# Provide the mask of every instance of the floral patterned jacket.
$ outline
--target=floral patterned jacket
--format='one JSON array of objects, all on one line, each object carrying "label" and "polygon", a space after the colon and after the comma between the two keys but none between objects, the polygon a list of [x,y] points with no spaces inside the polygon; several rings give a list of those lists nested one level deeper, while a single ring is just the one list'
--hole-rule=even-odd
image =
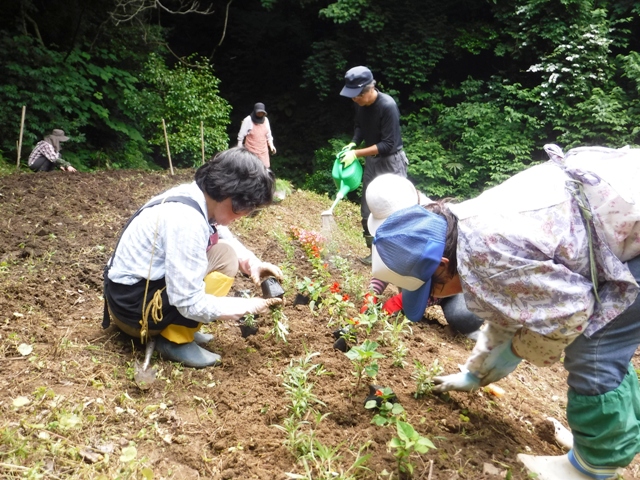
[{"label": "floral patterned jacket", "polygon": [[[640,289],[625,263],[640,253],[640,149],[611,149],[600,147],[583,147],[570,150],[565,156],[556,145],[546,145],[545,149],[552,160],[529,168],[472,200],[449,206],[458,219],[458,269],[468,309],[486,321],[466,368],[481,379],[486,373],[485,360],[492,348],[511,340],[518,355],[539,366],[549,365],[559,360],[563,349],[581,334],[591,335],[622,313],[635,299]],[[595,272],[591,271],[590,250],[595,256]],[[587,208],[581,212],[580,204]]]}]

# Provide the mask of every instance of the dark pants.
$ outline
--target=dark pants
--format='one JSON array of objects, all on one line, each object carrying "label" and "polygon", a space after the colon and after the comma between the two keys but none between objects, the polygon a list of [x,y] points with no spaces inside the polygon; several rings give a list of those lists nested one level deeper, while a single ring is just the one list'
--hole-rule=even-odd
[{"label": "dark pants", "polygon": [[478,330],[483,323],[483,320],[478,317],[467,309],[463,294],[458,294],[450,297],[442,298],[439,303],[442,309],[448,324],[458,332],[465,335]]},{"label": "dark pants", "polygon": [[47,172],[55,170],[55,164],[46,158],[45,156],[41,155],[28,167],[35,172]]},{"label": "dark pants", "polygon": [[366,202],[366,191],[369,185],[377,176],[388,173],[399,175],[403,177],[407,177],[407,170],[408,160],[403,150],[401,150],[393,154],[386,156],[374,156],[366,157],[363,177],[361,207],[362,224],[365,237],[370,235],[367,223],[370,212],[369,208]]},{"label": "dark pants", "polygon": [[[133,285],[125,285],[114,282],[106,278],[104,286],[104,294],[112,315],[125,324],[135,329],[140,329],[140,322],[143,317],[142,311],[144,294],[147,281],[142,280]],[[156,291],[163,289],[161,294],[162,302],[162,320],[155,324],[150,315],[148,321],[150,331],[160,331],[172,324],[195,328],[200,324],[193,320],[185,318],[180,314],[175,306],[171,305],[167,296],[164,279],[149,281],[146,305],[149,305]],[[103,328],[108,328],[106,319],[103,323]]]}]

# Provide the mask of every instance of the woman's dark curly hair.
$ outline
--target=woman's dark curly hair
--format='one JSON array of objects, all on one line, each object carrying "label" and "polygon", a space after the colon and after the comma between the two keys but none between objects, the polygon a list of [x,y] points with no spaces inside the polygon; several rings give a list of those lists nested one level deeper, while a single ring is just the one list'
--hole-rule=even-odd
[{"label": "woman's dark curly hair", "polygon": [[266,167],[257,156],[242,147],[237,147],[218,153],[196,171],[195,176],[195,181],[199,188],[217,202],[221,202],[231,197],[233,213],[250,212],[258,208],[265,207],[272,203],[275,187],[275,176],[271,170]]}]

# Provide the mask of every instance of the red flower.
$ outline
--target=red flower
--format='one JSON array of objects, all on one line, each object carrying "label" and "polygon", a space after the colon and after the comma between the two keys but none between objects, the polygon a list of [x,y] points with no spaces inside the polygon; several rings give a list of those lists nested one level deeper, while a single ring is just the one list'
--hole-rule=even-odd
[{"label": "red flower", "polygon": [[339,293],[340,291],[340,286],[338,282],[334,282],[331,286],[330,288],[330,292],[333,293]]},{"label": "red flower", "polygon": [[347,302],[349,299],[349,297],[347,294],[343,295],[342,300],[342,301]]},{"label": "red flower", "polygon": [[375,395],[381,397],[385,396],[384,395],[383,391],[378,389],[377,391],[376,389]]}]

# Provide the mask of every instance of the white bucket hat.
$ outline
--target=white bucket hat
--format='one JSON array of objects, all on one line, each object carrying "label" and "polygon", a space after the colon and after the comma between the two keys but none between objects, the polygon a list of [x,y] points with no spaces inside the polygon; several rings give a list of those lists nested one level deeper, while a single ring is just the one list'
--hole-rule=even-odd
[{"label": "white bucket hat", "polygon": [[404,177],[391,173],[378,176],[368,186],[365,194],[367,204],[371,212],[367,222],[370,234],[374,236],[379,226],[392,214],[398,211],[418,204],[431,203],[430,199],[419,193],[411,181]]}]

